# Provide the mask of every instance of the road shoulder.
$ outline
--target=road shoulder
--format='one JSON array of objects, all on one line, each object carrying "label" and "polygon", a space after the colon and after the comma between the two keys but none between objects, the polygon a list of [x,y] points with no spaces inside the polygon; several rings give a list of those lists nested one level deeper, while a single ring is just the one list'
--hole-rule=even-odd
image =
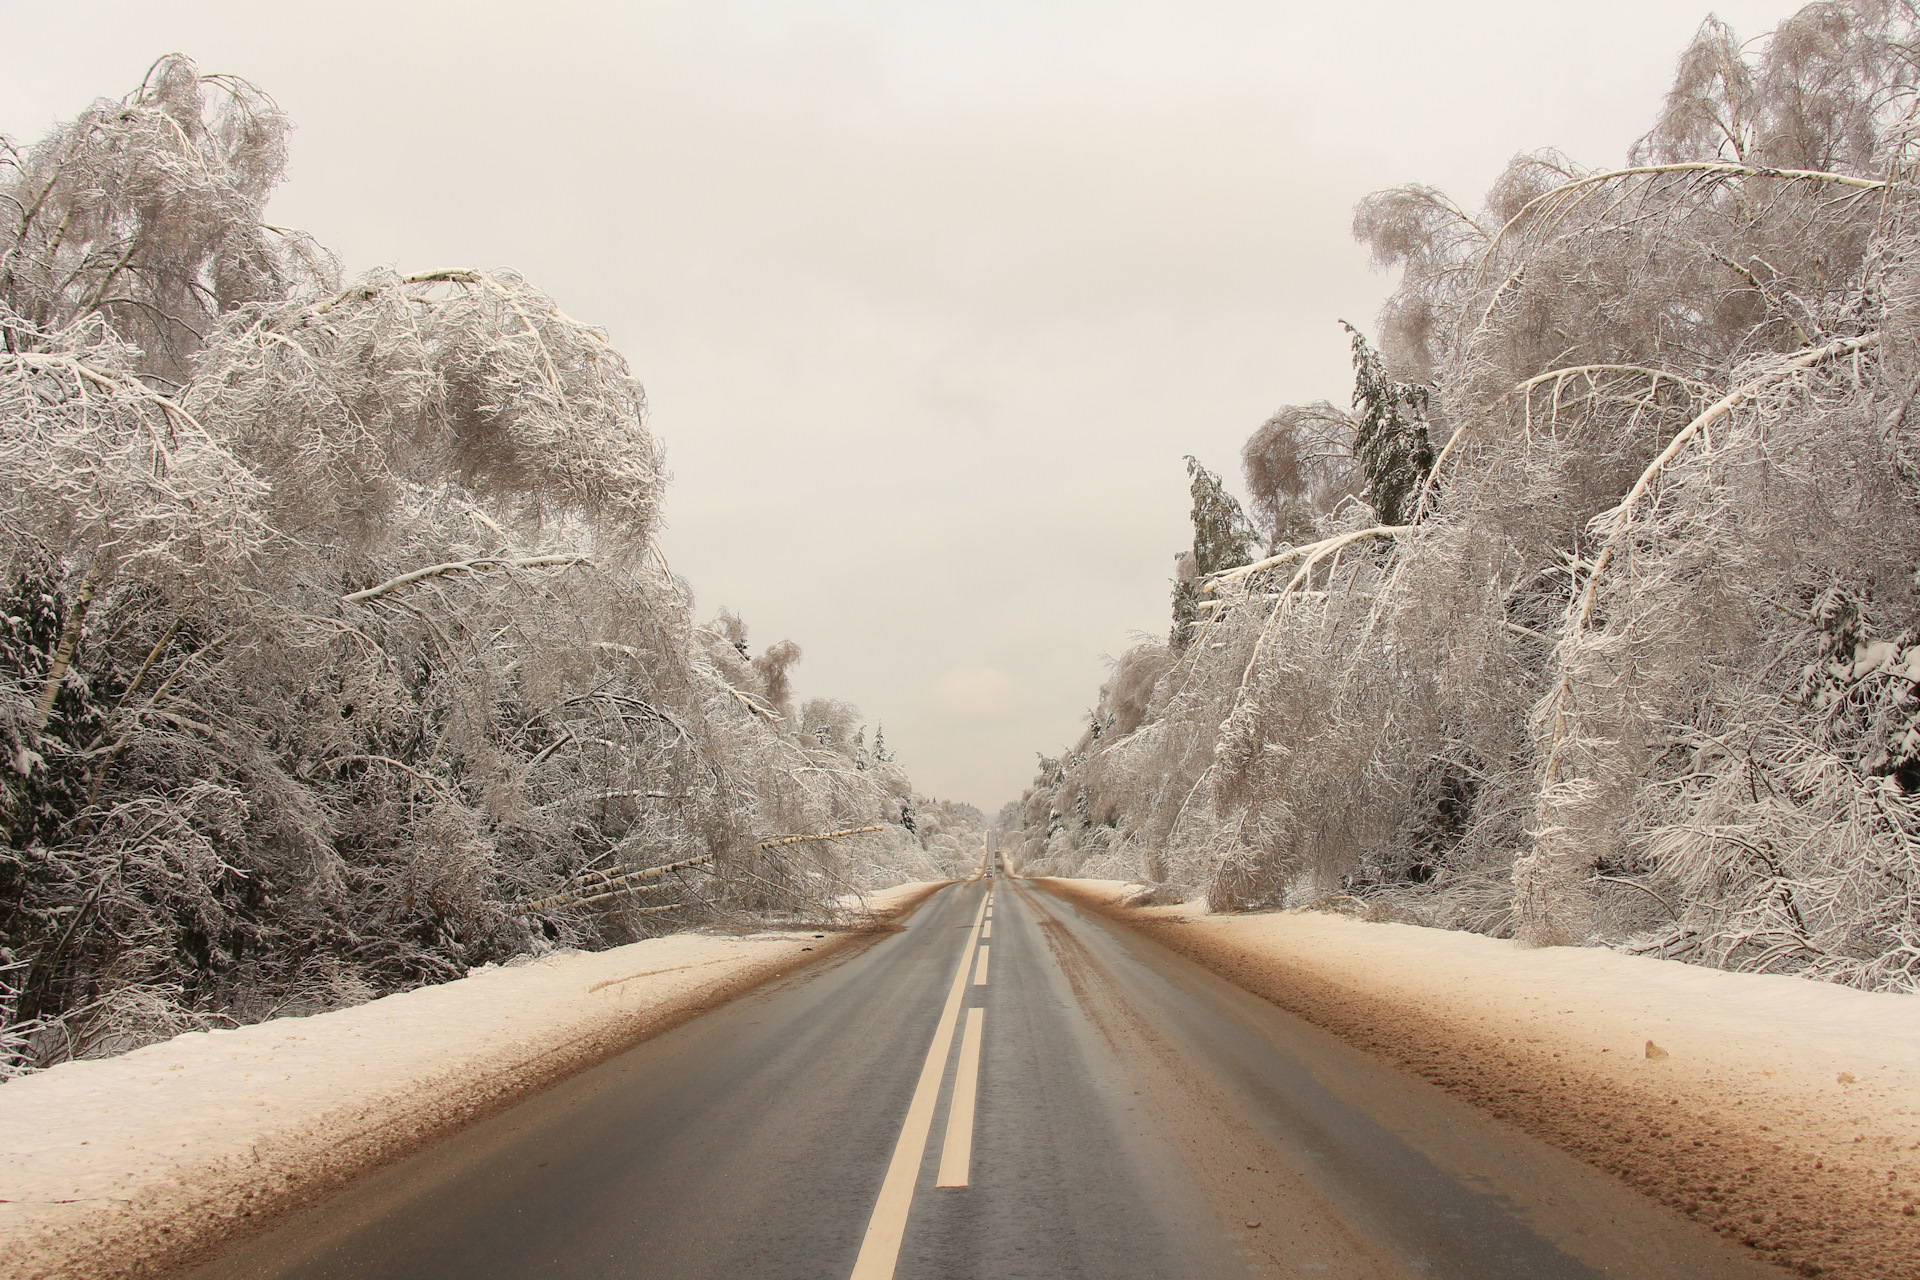
[{"label": "road shoulder", "polygon": [[1920,1029],[1913,1016],[1920,998],[1856,992],[1783,978],[1728,974],[1581,947],[1525,951],[1496,939],[1404,925],[1373,924],[1314,911],[1213,916],[1193,906],[1135,908],[1118,905],[1123,886],[1102,881],[1041,881],[1082,908],[1135,929],[1258,996],[1624,1181],[1646,1195],[1804,1275],[1906,1277],[1920,1242]]},{"label": "road shoulder", "polygon": [[601,952],[556,955],[316,1016],[278,1019],[225,1032],[193,1033],[110,1059],[70,1063],[0,1085],[0,1250],[17,1280],[141,1278],[175,1272],[364,1176],[765,984],[876,940],[947,882],[905,886],[872,897],[873,925],[849,930],[725,937],[682,933]]}]

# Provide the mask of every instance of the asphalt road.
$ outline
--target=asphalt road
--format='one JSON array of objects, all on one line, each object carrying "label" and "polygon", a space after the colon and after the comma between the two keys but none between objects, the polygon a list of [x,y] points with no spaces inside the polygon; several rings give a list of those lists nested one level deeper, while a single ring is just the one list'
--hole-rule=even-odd
[{"label": "asphalt road", "polygon": [[1252,1276],[1579,1280],[1586,1277],[1768,1278],[1778,1273],[1579,1163],[1359,1053],[1136,935],[1086,915],[1029,881],[974,880],[942,890],[893,933],[692,1021],[377,1175],[192,1273],[193,1280],[609,1280],[623,1278],[763,1280],[1181,1280]]}]

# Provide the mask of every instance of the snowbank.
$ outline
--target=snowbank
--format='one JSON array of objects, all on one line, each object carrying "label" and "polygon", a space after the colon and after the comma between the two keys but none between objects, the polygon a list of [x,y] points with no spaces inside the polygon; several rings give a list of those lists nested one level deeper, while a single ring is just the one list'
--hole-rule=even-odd
[{"label": "snowbank", "polygon": [[[855,938],[858,934],[775,933],[733,937],[681,934],[596,953],[565,953],[311,1017],[278,1019],[234,1030],[190,1033],[111,1059],[68,1063],[0,1085],[0,1249],[12,1278],[137,1275],[177,1264],[232,1230],[319,1194],[695,1014]],[[867,896],[876,916],[902,912],[939,886],[911,883]]]},{"label": "snowbank", "polygon": [[1279,1004],[1414,1071],[1809,1274],[1912,1276],[1920,1244],[1920,995],[1866,992],[1784,976],[1739,974],[1591,948],[1542,948],[1461,932],[1359,920],[1321,911],[1213,915],[1197,904],[1139,908],[1114,907],[1133,886],[1118,881],[1056,880],[1047,883],[1147,928],[1154,937]]}]

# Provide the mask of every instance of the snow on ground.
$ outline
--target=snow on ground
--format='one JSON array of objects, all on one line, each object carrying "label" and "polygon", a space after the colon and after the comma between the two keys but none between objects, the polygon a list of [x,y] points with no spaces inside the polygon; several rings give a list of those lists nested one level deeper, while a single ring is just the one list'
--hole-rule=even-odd
[{"label": "snow on ground", "polygon": [[[1364,921],[1322,910],[1212,915],[1199,903],[1126,910],[1154,936],[1249,988],[1566,1148],[1731,1236],[1826,1275],[1920,1275],[1920,1103],[1920,996],[1862,991],[1787,976],[1742,974],[1585,947],[1538,948],[1464,932]],[[1059,880],[1066,892],[1113,905],[1140,887],[1117,881]]]},{"label": "snow on ground", "polygon": [[887,916],[918,901],[934,889],[951,881],[930,881],[905,883],[878,890],[870,890],[842,896],[839,900],[843,908],[853,911],[863,910],[880,917]]},{"label": "snow on ground", "polygon": [[[1514,941],[1413,925],[1367,922],[1320,910],[1212,915],[1198,903],[1140,909],[1146,918],[1186,923],[1277,960],[1307,966],[1341,985],[1385,991],[1436,1015],[1501,1030],[1521,1043],[1554,1044],[1586,1066],[1640,1085],[1653,1080],[1740,1111],[1748,1124],[1764,1111],[1831,1150],[1830,1160],[1909,1165],[1920,1183],[1920,996],[1867,992],[1787,976],[1742,974],[1586,947],[1527,948]],[[1074,881],[1115,901],[1135,886],[1115,881]],[[1867,1143],[1855,1143],[1865,1127],[1874,1131]]]},{"label": "snow on ground", "polygon": [[[466,1119],[551,1083],[698,1010],[718,1003],[852,937],[792,932],[740,936],[672,935],[596,953],[564,953],[505,967],[487,966],[466,978],[311,1017],[277,1019],[233,1030],[189,1033],[111,1059],[71,1062],[0,1085],[0,1251],[13,1278],[132,1274],[179,1259],[244,1220],[313,1196],[458,1126]],[[908,908],[938,885],[907,884],[866,896],[869,909],[881,917]]]}]

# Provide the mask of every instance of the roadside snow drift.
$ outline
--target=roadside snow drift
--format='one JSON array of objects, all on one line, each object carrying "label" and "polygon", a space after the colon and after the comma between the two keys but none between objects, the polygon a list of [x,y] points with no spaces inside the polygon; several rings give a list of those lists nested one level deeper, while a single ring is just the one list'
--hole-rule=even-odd
[{"label": "roadside snow drift", "polygon": [[1210,915],[1201,904],[1134,908],[1115,905],[1137,885],[1101,880],[1050,880],[1067,895],[1130,923],[1252,992],[1469,1100],[1804,1274],[1911,1279],[1920,1273],[1920,996],[1860,991],[1793,977],[1734,973],[1586,947],[1535,948],[1471,933],[1360,920],[1324,911]]},{"label": "roadside snow drift", "polygon": [[[238,1228],[312,1198],[462,1125],[860,936],[795,932],[731,937],[683,933],[604,951],[554,955],[312,1017],[277,1019],[229,1031],[195,1032],[106,1060],[71,1062],[0,1085],[0,1249],[10,1280],[143,1275],[177,1265]],[[869,898],[876,915],[905,910],[938,886],[914,883]]]}]

